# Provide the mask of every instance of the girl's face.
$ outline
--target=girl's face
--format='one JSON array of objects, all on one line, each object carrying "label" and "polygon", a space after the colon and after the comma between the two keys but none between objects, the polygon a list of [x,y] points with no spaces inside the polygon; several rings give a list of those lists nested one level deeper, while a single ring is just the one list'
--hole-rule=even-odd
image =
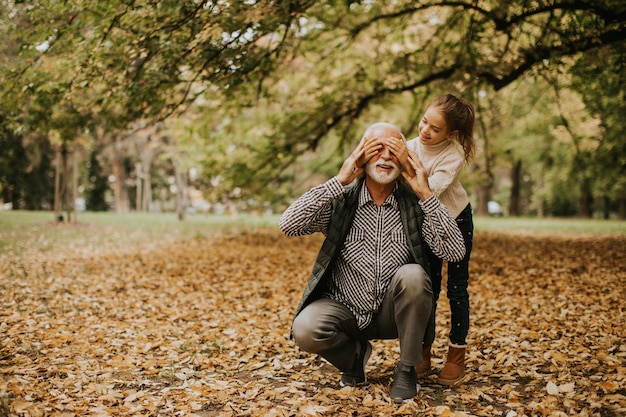
[{"label": "girl's face", "polygon": [[423,144],[432,146],[440,143],[450,138],[454,132],[449,131],[449,129],[442,112],[435,107],[431,106],[427,108],[422,119],[419,124],[419,132],[420,142]]}]

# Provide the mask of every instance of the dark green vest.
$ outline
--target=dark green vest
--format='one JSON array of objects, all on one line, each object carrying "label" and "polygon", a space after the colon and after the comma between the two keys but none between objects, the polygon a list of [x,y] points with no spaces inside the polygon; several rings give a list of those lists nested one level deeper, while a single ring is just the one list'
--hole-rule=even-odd
[{"label": "dark green vest", "polygon": [[[321,247],[306,288],[296,311],[296,315],[309,303],[319,298],[326,288],[326,284],[332,265],[339,253],[354,219],[358,202],[359,192],[365,180],[361,180],[348,187],[345,193],[333,202],[332,215],[327,236]],[[398,204],[405,233],[407,237],[412,256],[412,261],[423,266],[425,270],[429,272],[428,263],[421,231],[424,215],[418,203],[420,198],[404,183],[398,181],[398,186],[394,194]]]}]

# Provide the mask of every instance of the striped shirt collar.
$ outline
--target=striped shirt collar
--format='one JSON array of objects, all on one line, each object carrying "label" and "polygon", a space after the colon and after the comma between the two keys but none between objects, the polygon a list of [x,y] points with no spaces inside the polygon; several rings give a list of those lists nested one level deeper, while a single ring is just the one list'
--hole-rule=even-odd
[{"label": "striped shirt collar", "polygon": [[[358,200],[358,207],[361,207],[366,204],[370,202],[374,203],[372,198],[366,185],[366,181],[363,181],[361,187]],[[390,204],[394,209],[398,209],[398,203],[395,197],[394,193],[398,188],[398,184],[396,180],[394,191],[386,199],[384,204]]]}]

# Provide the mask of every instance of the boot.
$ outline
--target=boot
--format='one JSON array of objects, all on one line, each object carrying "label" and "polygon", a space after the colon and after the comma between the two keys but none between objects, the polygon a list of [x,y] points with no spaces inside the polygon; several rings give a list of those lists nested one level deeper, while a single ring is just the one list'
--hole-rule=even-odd
[{"label": "boot", "polygon": [[465,375],[465,355],[466,347],[461,347],[449,346],[446,364],[438,376],[437,381],[440,384],[448,386],[452,386],[461,381]]},{"label": "boot", "polygon": [[419,378],[427,377],[431,372],[431,345],[424,345],[422,355],[423,359],[422,362],[415,367],[416,373]]}]

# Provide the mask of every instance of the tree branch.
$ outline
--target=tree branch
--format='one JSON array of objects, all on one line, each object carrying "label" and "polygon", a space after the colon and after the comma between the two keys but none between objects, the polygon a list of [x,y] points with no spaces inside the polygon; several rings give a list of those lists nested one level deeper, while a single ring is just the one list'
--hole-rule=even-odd
[{"label": "tree branch", "polygon": [[626,26],[623,25],[615,29],[609,30],[603,33],[567,42],[559,46],[536,46],[536,48],[525,53],[520,64],[503,76],[499,76],[490,72],[479,72],[477,75],[492,85],[496,91],[500,90],[519,78],[524,73],[543,60],[557,58],[572,55],[579,52],[583,52],[597,48],[626,40]]}]

